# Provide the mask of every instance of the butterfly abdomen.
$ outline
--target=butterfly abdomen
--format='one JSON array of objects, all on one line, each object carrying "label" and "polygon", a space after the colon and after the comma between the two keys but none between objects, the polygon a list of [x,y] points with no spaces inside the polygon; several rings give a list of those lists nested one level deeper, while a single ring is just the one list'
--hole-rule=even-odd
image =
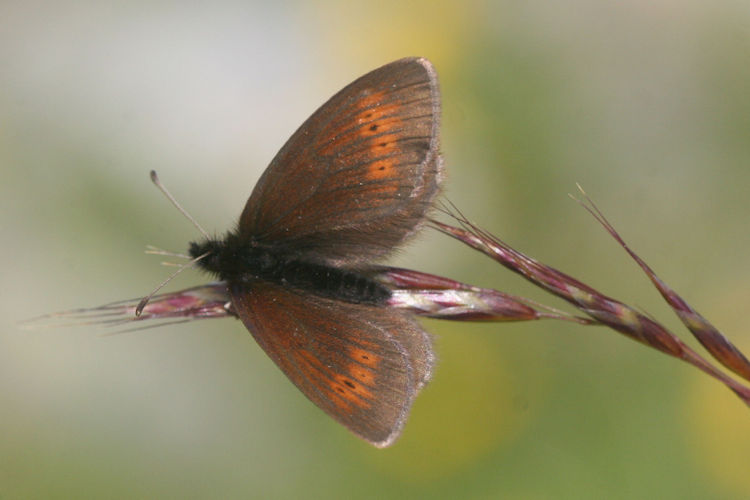
[{"label": "butterfly abdomen", "polygon": [[376,305],[383,305],[391,295],[389,290],[382,285],[371,279],[354,271],[315,263],[293,260],[282,263],[278,269],[279,273],[273,277],[285,284],[309,291],[321,296],[353,303],[362,303]]},{"label": "butterfly abdomen", "polygon": [[285,252],[272,246],[262,245],[230,235],[223,240],[209,240],[199,243],[191,243],[190,255],[195,258],[208,252],[207,256],[198,262],[198,266],[216,275],[221,279],[230,283],[244,283],[259,279],[311,293],[322,297],[360,304],[384,305],[391,295],[388,288],[365,275],[357,271],[299,259],[295,254]]}]

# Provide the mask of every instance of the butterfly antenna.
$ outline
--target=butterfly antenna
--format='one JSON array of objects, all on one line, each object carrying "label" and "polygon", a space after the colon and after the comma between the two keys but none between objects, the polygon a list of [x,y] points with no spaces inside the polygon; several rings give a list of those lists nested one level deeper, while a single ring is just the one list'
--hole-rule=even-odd
[{"label": "butterfly antenna", "polygon": [[153,255],[160,255],[178,258],[190,259],[191,257],[187,255],[180,253],[169,251],[156,247],[152,245],[146,245],[145,253]]},{"label": "butterfly antenna", "polygon": [[150,175],[151,180],[155,185],[169,200],[203,235],[205,238],[209,239],[210,238],[208,234],[188,212],[184,209],[181,206],[171,194],[163,185],[160,181],[157,174],[155,170],[151,170]]},{"label": "butterfly antenna", "polygon": [[148,295],[142,299],[141,299],[136,308],[135,313],[136,317],[139,317],[145,307],[154,295],[184,270],[195,265],[198,262],[210,254],[210,251],[203,254],[180,266],[176,271],[160,284]]}]

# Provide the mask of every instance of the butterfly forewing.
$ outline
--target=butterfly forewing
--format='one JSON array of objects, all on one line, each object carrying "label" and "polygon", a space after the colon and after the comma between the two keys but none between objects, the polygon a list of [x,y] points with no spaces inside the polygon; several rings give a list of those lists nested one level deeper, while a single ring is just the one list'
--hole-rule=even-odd
[{"label": "butterfly forewing", "polygon": [[438,154],[439,94],[435,72],[428,60],[412,58],[399,60],[377,69],[355,81],[331,98],[304,123],[277,154],[257,184],[240,218],[239,235],[264,243],[273,244],[305,253],[307,257],[331,263],[358,263],[385,255],[412,233],[423,219],[439,189],[441,178],[441,162]]},{"label": "butterfly forewing", "polygon": [[298,388],[314,403],[339,422],[364,439],[379,447],[388,446],[398,437],[414,398],[419,390],[430,377],[433,359],[429,335],[412,319],[395,310],[359,304],[351,304],[302,294],[286,287],[260,281],[232,286],[231,291],[236,312],[261,346]]}]

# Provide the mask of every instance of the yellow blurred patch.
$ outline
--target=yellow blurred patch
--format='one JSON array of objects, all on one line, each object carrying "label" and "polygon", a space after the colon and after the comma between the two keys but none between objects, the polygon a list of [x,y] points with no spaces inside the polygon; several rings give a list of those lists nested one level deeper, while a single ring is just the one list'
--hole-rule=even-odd
[{"label": "yellow blurred patch", "polygon": [[[363,448],[365,460],[371,462],[384,473],[405,482],[424,483],[459,472],[485,457],[490,452],[519,435],[533,416],[528,410],[528,397],[538,401],[541,383],[533,381],[519,390],[512,376],[513,368],[501,355],[500,349],[492,341],[485,328],[463,325],[437,337],[436,345],[439,356],[434,378],[417,399],[412,415],[406,425],[403,436],[392,448],[375,452]],[[450,327],[436,328],[429,325],[433,331],[449,331]],[[536,394],[527,394],[530,386]]]},{"label": "yellow blurred patch", "polygon": [[330,38],[327,42],[335,49],[337,56],[343,57],[348,51],[352,60],[368,60],[385,62],[407,56],[420,56],[439,59],[438,72],[449,72],[448,66],[466,51],[460,42],[469,39],[483,18],[484,2],[471,1],[463,2],[438,2],[390,0],[383,2],[338,2],[329,6],[319,2],[309,4],[314,7],[308,14],[314,18],[324,15],[326,20],[318,20],[328,28],[327,33]]},{"label": "yellow blurred patch", "polygon": [[733,494],[740,498],[750,492],[750,465],[748,451],[750,447],[750,409],[730,391],[714,380],[707,377],[694,377],[695,384],[690,396],[687,400],[687,413],[693,417],[687,421],[692,427],[689,431],[691,448],[695,450],[694,459],[699,465],[698,469],[704,472],[710,481],[725,490],[727,494]]}]

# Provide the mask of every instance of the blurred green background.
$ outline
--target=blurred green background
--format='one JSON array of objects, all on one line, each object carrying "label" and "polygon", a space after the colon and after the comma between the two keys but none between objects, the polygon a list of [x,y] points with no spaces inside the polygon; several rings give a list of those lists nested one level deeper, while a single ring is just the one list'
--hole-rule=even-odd
[{"label": "blurred green background", "polygon": [[[521,250],[659,318],[684,338],[688,336],[636,267],[586,213],[566,196],[580,181],[630,243],[670,285],[746,351],[750,351],[747,316],[750,299],[750,9],[745,1],[420,2],[416,1],[354,2],[26,2],[6,0],[0,4],[0,226],[3,234],[0,297],[0,498],[746,498],[750,493],[750,412],[727,389],[692,368],[606,330],[557,323],[483,324],[424,321],[435,335],[440,362],[434,380],[418,399],[400,442],[380,451],[356,439],[310,404],[264,355],[238,321],[216,320],[113,336],[90,326],[21,332],[16,323],[37,314],[145,295],[169,273],[157,257],[142,255],[146,243],[180,251],[198,234],[148,182],[152,168],[203,226],[222,232],[231,228],[261,171],[286,139],[313,110],[352,79],[384,63],[408,55],[428,56],[438,68],[443,92],[443,151],[448,172],[446,195],[471,218]],[[467,247],[427,233],[401,253],[394,263],[559,304]],[[170,289],[205,282],[204,275],[183,274]]]}]

